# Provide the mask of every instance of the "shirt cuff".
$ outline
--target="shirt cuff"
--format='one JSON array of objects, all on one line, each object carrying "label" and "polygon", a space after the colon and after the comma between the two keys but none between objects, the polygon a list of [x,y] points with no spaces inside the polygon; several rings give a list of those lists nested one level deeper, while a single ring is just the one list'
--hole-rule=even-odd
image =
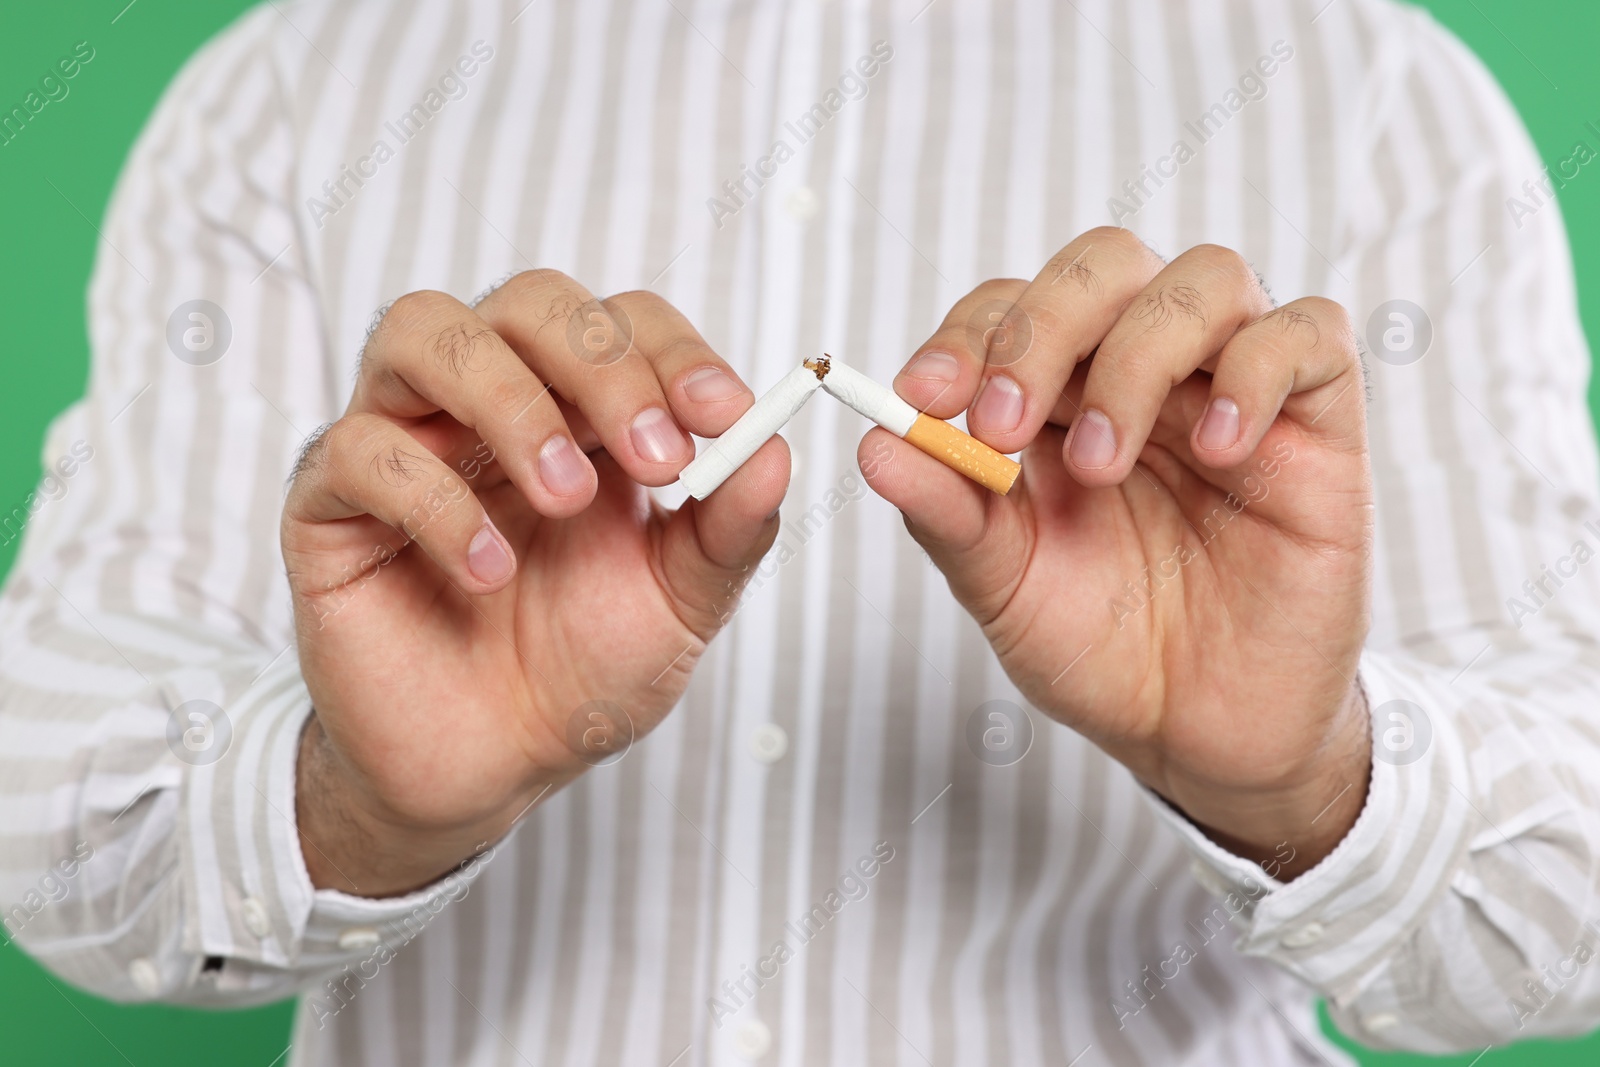
[{"label": "shirt cuff", "polygon": [[[395,946],[409,940],[449,903],[463,897],[494,851],[482,852],[436,883],[405,896],[373,899],[313,887],[301,850],[295,803],[296,768],[302,730],[313,708],[292,649],[241,685],[237,698],[178,706],[177,721],[193,722],[195,750],[186,751],[182,740],[172,746],[179,759],[193,764],[186,775],[179,817],[179,845],[186,899],[183,947],[192,958],[217,957],[241,963],[233,980],[251,984],[245,976],[261,968],[317,973],[359,961],[383,945]],[[212,723],[186,718],[190,706]],[[218,689],[227,689],[221,675],[214,675]],[[197,750],[208,735],[209,747]]]},{"label": "shirt cuff", "polygon": [[1371,712],[1373,756],[1367,800],[1355,824],[1337,847],[1316,866],[1285,885],[1270,876],[1259,866],[1220,847],[1159,796],[1146,790],[1160,818],[1179,835],[1193,856],[1192,870],[1198,881],[1223,901],[1204,925],[1229,921],[1242,932],[1237,947],[1243,954],[1265,958],[1304,980],[1341,1008],[1359,996],[1384,962],[1426,918],[1464,860],[1472,831],[1470,795],[1462,743],[1448,710],[1423,670],[1377,652],[1363,653],[1358,674]]}]

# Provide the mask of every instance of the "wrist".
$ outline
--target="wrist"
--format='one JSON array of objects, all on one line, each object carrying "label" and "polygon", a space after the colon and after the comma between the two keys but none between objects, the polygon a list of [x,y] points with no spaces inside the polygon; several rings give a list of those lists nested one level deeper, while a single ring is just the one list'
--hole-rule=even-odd
[{"label": "wrist", "polygon": [[1371,772],[1371,733],[1369,709],[1359,683],[1353,683],[1340,711],[1309,759],[1274,785],[1244,788],[1170,777],[1159,791],[1218,846],[1261,865],[1271,876],[1286,883],[1318,864],[1344,840],[1365,807]]},{"label": "wrist", "polygon": [[[313,886],[373,898],[403,895],[433,883],[504,835],[533,796],[516,806],[457,823],[423,825],[405,817],[361,785],[361,778],[339,753],[313,713],[302,732],[296,771],[296,820],[301,851]],[[548,791],[547,786],[535,791],[536,796]]]}]

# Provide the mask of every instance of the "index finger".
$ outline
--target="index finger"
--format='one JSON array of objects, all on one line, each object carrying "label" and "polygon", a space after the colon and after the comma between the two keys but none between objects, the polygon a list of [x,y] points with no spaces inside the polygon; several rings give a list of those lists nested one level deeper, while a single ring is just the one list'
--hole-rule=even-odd
[{"label": "index finger", "polygon": [[1108,226],[1090,230],[1055,254],[1002,317],[1000,330],[967,332],[976,338],[986,338],[981,383],[965,418],[972,435],[1001,453],[1017,453],[1031,443],[1050,416],[1075,367],[1097,348],[1126,306],[1162,268],[1162,259],[1128,230]]},{"label": "index finger", "polygon": [[370,412],[401,420],[422,420],[441,411],[475,430],[491,447],[502,468],[538,512],[557,518],[581,511],[593,496],[597,479],[591,464],[580,452],[544,384],[477,312],[442,293],[423,291],[405,295],[391,306],[368,341],[350,410]]}]

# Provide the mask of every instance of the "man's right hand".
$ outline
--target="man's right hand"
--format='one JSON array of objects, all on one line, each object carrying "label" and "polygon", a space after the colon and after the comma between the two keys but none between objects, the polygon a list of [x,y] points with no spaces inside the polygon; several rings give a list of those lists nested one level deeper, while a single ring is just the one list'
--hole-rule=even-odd
[{"label": "man's right hand", "polygon": [[749,570],[772,544],[789,473],[787,446],[771,440],[720,491],[671,513],[652,504],[644,487],[670,484],[695,452],[687,433],[718,436],[754,401],[751,393],[675,308],[649,293],[626,293],[601,302],[559,272],[535,271],[517,276],[472,308],[437,292],[410,293],[388,309],[368,340],[350,408],[305,451],[283,512],[282,541],[296,618],[300,665],[316,710],[301,744],[296,804],[305,859],[315,884],[370,896],[394,895],[425,885],[507,830],[522,811],[660,721],[682,694],[697,658],[733,606]]}]

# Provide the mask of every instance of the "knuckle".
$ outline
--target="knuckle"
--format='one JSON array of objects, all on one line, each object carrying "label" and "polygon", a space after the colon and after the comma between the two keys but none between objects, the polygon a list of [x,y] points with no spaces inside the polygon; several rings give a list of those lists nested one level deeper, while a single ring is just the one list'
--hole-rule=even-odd
[{"label": "knuckle", "polygon": [[577,289],[577,284],[565,274],[552,268],[536,268],[518,273],[503,286],[501,292],[518,305],[550,300],[554,295],[567,293]]},{"label": "knuckle", "polygon": [[1070,282],[1081,292],[1099,294],[1103,292],[1104,286],[1096,266],[1090,261],[1095,247],[1092,243],[1073,253],[1073,246],[1069,246],[1056,254],[1047,264],[1045,272],[1052,286]]},{"label": "knuckle", "polygon": [[518,379],[522,376],[500,376],[488,384],[483,394],[484,409],[492,419],[511,421],[537,398],[530,387],[533,383]]},{"label": "knuckle", "polygon": [[1322,297],[1310,297],[1294,303],[1305,306],[1314,319],[1320,322],[1323,335],[1333,340],[1343,361],[1349,366],[1359,366],[1360,356],[1355,327],[1347,308],[1338,302]]},{"label": "knuckle", "polygon": [[372,448],[368,468],[375,477],[392,488],[400,489],[416,481],[425,474],[429,466],[428,459],[418,450],[394,443],[384,443]]},{"label": "knuckle", "polygon": [[1091,229],[1058,253],[1051,261],[1051,282],[1059,284],[1073,281],[1082,291],[1102,297],[1108,288],[1114,297],[1123,302],[1130,300],[1162,270],[1166,262],[1132,231],[1122,227],[1106,225]]},{"label": "knuckle", "polygon": [[496,338],[492,330],[484,326],[468,322],[454,322],[439,330],[434,335],[430,345],[433,356],[449,371],[459,377],[470,371],[482,371],[487,365],[487,352],[493,345]]},{"label": "knuckle", "polygon": [[1039,337],[1057,345],[1070,336],[1070,314],[1047,301],[1031,299],[1013,304],[997,317],[991,320],[991,328],[985,331],[979,349],[992,358],[998,348],[1017,358]]},{"label": "knuckle", "polygon": [[376,333],[393,306],[395,300],[389,300],[376,309],[369,318],[365,333],[365,342],[369,342]]},{"label": "knuckle", "polygon": [[1090,371],[1085,387],[1083,405],[1088,405],[1092,396],[1100,396],[1115,390],[1144,387],[1141,383],[1169,377],[1150,346],[1140,343],[1125,335],[1107,338],[1099,347],[1090,366]]},{"label": "knuckle", "polygon": [[476,295],[469,303],[470,307],[476,308],[488,301],[520,272],[514,271],[509,271],[501,274]]},{"label": "knuckle", "polygon": [[528,298],[549,290],[570,288],[576,285],[572,279],[563,273],[552,268],[534,268],[516,274],[502,287],[509,295],[519,298]]},{"label": "knuckle", "polygon": [[534,335],[553,323],[566,323],[585,303],[596,302],[574,280],[561,272],[550,268],[538,268],[517,274],[503,289],[510,302],[512,312],[520,310],[531,314],[534,320]]},{"label": "knuckle", "polygon": [[675,334],[662,342],[656,349],[656,356],[664,361],[681,362],[692,362],[708,358],[721,363],[708,343],[701,338],[691,334]]},{"label": "knuckle", "polygon": [[337,424],[329,423],[316,428],[300,445],[291,471],[290,480],[291,484],[299,484],[304,476],[318,471],[327,460],[327,452],[330,446],[329,437]]},{"label": "knuckle", "polygon": [[1260,283],[1255,272],[1246,259],[1236,250],[1217,244],[1205,243],[1193,247],[1187,255],[1202,271],[1220,283],[1241,290],[1259,289]]},{"label": "knuckle", "polygon": [[1302,305],[1290,304],[1273,310],[1261,318],[1261,323],[1277,326],[1281,337],[1287,340],[1294,340],[1298,334],[1302,342],[1309,340],[1311,348],[1320,343],[1321,329],[1317,316]]},{"label": "knuckle", "polygon": [[1317,296],[1301,298],[1287,306],[1291,307],[1302,308],[1308,313],[1325,324],[1326,326],[1342,333],[1351,331],[1352,327],[1348,310],[1341,304],[1328,298]]},{"label": "knuckle", "polygon": [[[954,308],[929,343],[947,347],[956,345],[958,351],[969,351],[980,358],[985,358],[997,339],[1015,332],[1019,324],[1028,320],[1028,312],[1017,303],[1028,289],[1028,281],[1012,278],[986,279],[972,289]],[[1031,323],[1028,333],[1031,338]]]},{"label": "knuckle", "polygon": [[1093,245],[1103,245],[1115,251],[1130,252],[1148,252],[1147,248],[1134,232],[1124,227],[1109,225],[1101,225],[1086,231],[1079,239]]},{"label": "knuckle", "polygon": [[384,429],[388,424],[378,417],[363,413],[356,413],[320,427],[310,435],[301,447],[290,476],[291,491],[315,496],[328,483],[345,484],[349,481],[346,472],[361,471],[381,453],[386,440]]},{"label": "knuckle", "polygon": [[634,289],[621,292],[606,298],[601,302],[609,308],[618,307],[629,309],[643,308],[647,306],[664,306],[668,303],[657,294],[644,289]]},{"label": "knuckle", "polygon": [[1129,310],[1130,316],[1151,331],[1162,331],[1176,319],[1192,320],[1203,324],[1207,321],[1208,303],[1204,294],[1195,286],[1184,283],[1174,283],[1152,290],[1136,298]]},{"label": "knuckle", "polygon": [[1143,275],[1146,281],[1165,265],[1165,260],[1132,230],[1114,225],[1101,225],[1086,232],[1068,248],[1081,244],[1085,246],[1082,255],[1084,262],[1096,257],[1135,275]]},{"label": "knuckle", "polygon": [[378,379],[385,374],[388,361],[385,356],[382,340],[384,335],[390,330],[389,315],[396,301],[390,301],[375,311],[368,325],[358,360],[357,379]]},{"label": "knuckle", "polygon": [[356,413],[342,418],[325,429],[316,443],[317,460],[340,465],[351,456],[372,454],[379,448],[383,439],[387,437],[386,428],[390,425],[380,418],[366,413]]},{"label": "knuckle", "polygon": [[[935,348],[960,354],[975,355],[980,359],[986,347],[984,337],[989,319],[979,316],[976,321],[951,322],[943,325],[935,331],[919,350]],[[993,321],[997,326],[999,321],[997,316]]]},{"label": "knuckle", "polygon": [[1346,310],[1336,302],[1318,297],[1297,300],[1271,311],[1260,320],[1262,325],[1277,326],[1277,334],[1272,340],[1286,349],[1299,348],[1311,351],[1320,348],[1325,340],[1330,340],[1346,363],[1358,360],[1354,329]]},{"label": "knuckle", "polygon": [[389,329],[401,333],[409,333],[427,331],[436,327],[438,320],[454,303],[453,299],[441,292],[429,290],[419,290],[404,294],[391,304],[380,325],[379,333]]},{"label": "knuckle", "polygon": [[422,484],[409,486],[397,497],[400,501],[395,513],[385,517],[388,522],[412,540],[417,540],[437,524],[444,524],[439,528],[446,531],[472,525],[480,512],[480,508],[467,504],[473,497],[465,482],[450,472]]},{"label": "knuckle", "polygon": [[1029,284],[1027,280],[1018,278],[992,278],[981,282],[972,292],[972,297],[987,300],[1015,300],[1026,290]]}]

